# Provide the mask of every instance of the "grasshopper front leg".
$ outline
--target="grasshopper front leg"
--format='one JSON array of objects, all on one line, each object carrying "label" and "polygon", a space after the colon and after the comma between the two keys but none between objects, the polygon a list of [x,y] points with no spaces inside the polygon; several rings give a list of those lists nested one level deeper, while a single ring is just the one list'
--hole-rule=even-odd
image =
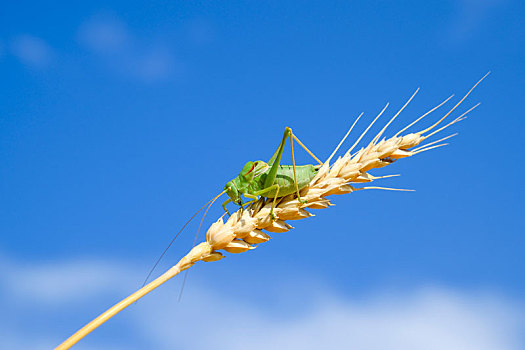
[{"label": "grasshopper front leg", "polygon": [[228,215],[228,216],[232,216],[231,215],[226,207],[227,204],[233,201],[229,198],[227,200],[222,203],[222,207],[224,210]]}]

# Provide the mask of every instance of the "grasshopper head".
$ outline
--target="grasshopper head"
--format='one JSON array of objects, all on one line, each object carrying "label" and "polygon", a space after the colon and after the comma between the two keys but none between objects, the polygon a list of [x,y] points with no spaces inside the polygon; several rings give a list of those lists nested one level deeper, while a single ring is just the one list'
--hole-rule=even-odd
[{"label": "grasshopper head", "polygon": [[240,205],[242,204],[241,195],[247,193],[247,191],[254,178],[260,175],[268,169],[268,165],[262,161],[250,161],[246,163],[238,176],[227,183],[224,188],[226,193],[229,197],[231,201]]},{"label": "grasshopper head", "polygon": [[224,188],[231,201],[238,204],[241,203],[241,198],[238,190],[236,185],[234,181],[231,181],[227,182]]}]

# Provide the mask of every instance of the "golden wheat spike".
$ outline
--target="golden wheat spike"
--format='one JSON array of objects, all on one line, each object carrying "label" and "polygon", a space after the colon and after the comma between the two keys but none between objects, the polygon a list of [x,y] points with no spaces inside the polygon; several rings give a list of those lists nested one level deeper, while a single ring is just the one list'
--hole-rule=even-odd
[{"label": "golden wheat spike", "polygon": [[[218,261],[224,257],[220,250],[232,253],[241,253],[254,249],[257,244],[267,242],[271,237],[262,231],[275,232],[285,232],[293,228],[285,221],[304,219],[313,215],[305,209],[323,209],[333,206],[326,196],[346,194],[362,189],[378,189],[404,191],[408,190],[372,186],[360,188],[353,187],[351,183],[370,182],[376,178],[368,174],[368,170],[389,165],[396,159],[405,158],[443,145],[426,145],[419,148],[415,148],[428,137],[422,134],[433,129],[455,109],[456,109],[480,82],[482,78],[447,114],[436,123],[422,132],[410,133],[403,136],[396,136],[377,142],[380,137],[375,137],[368,145],[352,156],[351,151],[386,109],[388,103],[348,151],[331,165],[326,162],[308,186],[301,191],[302,202],[292,195],[280,198],[274,210],[275,220],[270,217],[271,200],[268,204],[263,198],[244,210],[237,211],[224,222],[222,217],[210,226],[206,234],[206,240],[196,246],[174,266],[162,275],[109,309],[82,328],[55,349],[65,350],[70,348],[88,334],[125,308],[178,274],[194,265],[198,261]],[[431,135],[461,120],[463,115],[446,125],[436,130]],[[442,103],[424,115],[423,117],[443,104]]]}]

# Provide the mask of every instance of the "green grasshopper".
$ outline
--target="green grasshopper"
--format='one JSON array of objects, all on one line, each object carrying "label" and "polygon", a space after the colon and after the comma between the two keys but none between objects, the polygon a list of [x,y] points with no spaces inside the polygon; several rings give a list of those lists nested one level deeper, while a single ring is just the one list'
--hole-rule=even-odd
[{"label": "green grasshopper", "polygon": [[[273,212],[277,198],[283,197],[296,192],[299,201],[304,202],[300,196],[300,190],[307,186],[317,173],[319,168],[323,163],[294,135],[291,128],[286,126],[282,140],[276,151],[267,163],[259,160],[254,162],[250,161],[246,163],[237,177],[226,183],[224,189],[229,198],[222,205],[223,209],[230,214],[225,205],[231,202],[238,204],[241,208],[256,201],[261,197],[273,199],[273,203],[269,214],[275,219]],[[295,159],[293,145],[294,140],[302,146],[320,165],[315,166],[311,164],[299,166],[295,166]],[[292,156],[292,165],[281,165],[280,162],[284,147],[288,138],[290,139],[290,143]],[[241,197],[243,195],[252,201],[243,203]]]},{"label": "green grasshopper", "polygon": [[[323,163],[294,135],[291,128],[286,127],[282,140],[277,150],[267,163],[263,161],[248,162],[237,177],[228,182],[224,187],[224,191],[209,201],[194,214],[184,225],[171,241],[157,260],[153,267],[148,274],[143,285],[144,286],[158,264],[167,251],[179,235],[184,229],[202,209],[208,206],[200,223],[197,232],[196,239],[203,221],[212,204],[222,195],[225,193],[230,197],[222,205],[225,212],[230,214],[226,207],[228,203],[233,202],[237,204],[242,208],[256,201],[261,197],[268,198],[274,198],[270,212],[272,219],[276,219],[273,213],[277,198],[286,196],[295,192],[298,198],[301,202],[305,202],[300,198],[300,190],[307,186],[317,173]],[[310,165],[296,166],[293,144],[294,139],[320,164],[316,166]],[[287,138],[290,138],[290,142],[292,157],[292,165],[281,165],[280,163],[283,151]],[[241,196],[243,195],[252,200],[244,203],[243,204]]]}]

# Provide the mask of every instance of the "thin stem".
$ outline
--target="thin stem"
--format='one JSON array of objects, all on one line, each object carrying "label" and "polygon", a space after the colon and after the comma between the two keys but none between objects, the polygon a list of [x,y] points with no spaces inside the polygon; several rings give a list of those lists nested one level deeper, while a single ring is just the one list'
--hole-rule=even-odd
[{"label": "thin stem", "polygon": [[162,275],[145,286],[141,288],[126,298],[122,300],[107,310],[87,324],[58,346],[54,350],[65,350],[69,349],[79,341],[114,316],[133,303],[169,280],[193,264],[193,263],[211,252],[203,246],[207,243],[201,243],[193,249],[174,266],[167,271]]}]

